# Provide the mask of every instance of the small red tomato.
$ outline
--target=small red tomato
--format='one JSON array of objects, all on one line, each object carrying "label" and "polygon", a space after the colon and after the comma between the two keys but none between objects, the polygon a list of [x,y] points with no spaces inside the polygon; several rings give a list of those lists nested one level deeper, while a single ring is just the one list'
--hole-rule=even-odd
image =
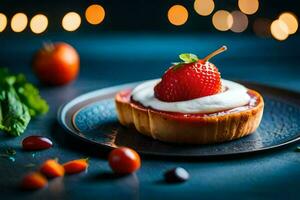
[{"label": "small red tomato", "polygon": [[44,176],[37,172],[33,172],[28,174],[23,178],[21,186],[23,187],[21,188],[33,190],[34,189],[38,189],[42,188],[46,186],[48,182],[46,178]]},{"label": "small red tomato", "polygon": [[140,168],[141,164],[141,162],[139,154],[135,151],[129,148],[125,147],[121,147],[111,151],[108,158],[109,164],[113,171],[120,174],[125,174],[132,173],[136,171]]},{"label": "small red tomato", "polygon": [[45,44],[44,47],[39,50],[34,57],[33,62],[33,69],[40,81],[46,84],[51,85],[62,85],[66,84],[77,78],[80,66],[80,61],[79,56],[77,52],[73,47],[68,44],[64,43],[55,43],[53,44]]},{"label": "small red tomato", "polygon": [[30,137],[26,137],[22,142],[22,148],[25,150],[40,150],[47,149],[51,147],[52,147],[52,141],[49,139],[45,137],[39,136],[28,136]]}]

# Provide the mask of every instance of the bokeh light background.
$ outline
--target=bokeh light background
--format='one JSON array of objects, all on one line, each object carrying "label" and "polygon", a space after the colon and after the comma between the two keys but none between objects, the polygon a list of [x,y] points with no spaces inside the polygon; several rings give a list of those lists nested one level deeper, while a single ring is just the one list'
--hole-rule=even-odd
[{"label": "bokeh light background", "polygon": [[[79,0],[74,1],[68,0],[53,1],[47,0],[36,1],[32,0],[2,0],[0,8],[0,43],[12,49],[11,45],[18,49],[3,51],[0,56],[0,64],[10,67],[11,63],[5,58],[12,53],[21,52],[26,45],[30,45],[24,66],[29,65],[30,61],[30,53],[37,49],[39,44],[45,41],[66,41],[74,45],[82,55],[93,54],[104,63],[106,59],[112,59],[115,54],[120,54],[118,58],[131,61],[131,56],[137,52],[140,60],[150,60],[152,65],[159,65],[157,69],[145,70],[146,78],[152,78],[160,75],[166,64],[177,60],[177,54],[188,51],[203,56],[222,45],[228,45],[230,52],[228,59],[224,56],[215,59],[217,63],[222,65],[232,69],[223,72],[233,78],[244,79],[249,77],[247,69],[240,67],[244,62],[257,59],[263,63],[269,67],[279,60],[283,62],[279,57],[284,55],[287,63],[298,66],[298,58],[300,2],[293,0],[228,0],[224,1],[216,0],[154,0],[150,1],[142,0],[103,0],[99,1]],[[237,58],[236,62],[232,64],[229,58]],[[109,69],[105,69],[108,77],[114,73],[108,73]],[[83,57],[83,64],[91,64],[85,61]],[[88,69],[82,68],[83,73]],[[241,72],[237,75],[234,70]],[[97,62],[98,67],[103,66]],[[252,61],[253,65],[258,64]]]},{"label": "bokeh light background", "polygon": [[47,1],[43,0],[38,2],[31,0],[20,1],[2,0],[0,10],[0,32],[9,34],[13,32],[19,33],[20,32],[40,34],[50,32],[76,31],[81,32],[130,31],[162,31],[209,32],[213,34],[219,31],[231,31],[237,33],[251,33],[265,37],[272,37],[278,40],[286,40],[291,35],[296,33],[298,29],[298,18],[299,2],[290,0],[286,1],[278,0],[271,1],[261,0],[234,0],[222,1],[206,0],[172,1],[168,0],[164,1],[155,0],[150,2],[141,0],[125,1],[119,1],[115,0],[109,1]]}]

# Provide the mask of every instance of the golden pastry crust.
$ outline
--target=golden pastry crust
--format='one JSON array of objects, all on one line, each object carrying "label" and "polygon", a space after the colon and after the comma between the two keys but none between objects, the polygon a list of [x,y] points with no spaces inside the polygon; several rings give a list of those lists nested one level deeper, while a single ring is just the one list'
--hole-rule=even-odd
[{"label": "golden pastry crust", "polygon": [[229,113],[217,116],[205,116],[189,118],[190,117],[183,118],[171,113],[161,112],[150,108],[146,108],[126,100],[118,93],[115,98],[118,117],[120,123],[126,126],[134,126],[138,131],[144,135],[149,136],[155,139],[166,142],[185,144],[210,144],[233,140],[251,134],[258,128],[263,114],[264,102],[262,96],[254,90],[249,90],[257,99],[257,105],[246,110]]}]

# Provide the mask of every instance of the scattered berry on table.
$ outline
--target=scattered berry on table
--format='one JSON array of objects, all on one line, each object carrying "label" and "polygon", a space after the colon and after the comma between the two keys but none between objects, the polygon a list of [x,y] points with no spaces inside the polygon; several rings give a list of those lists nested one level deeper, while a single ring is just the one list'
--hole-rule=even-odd
[{"label": "scattered berry on table", "polygon": [[30,137],[26,137],[22,142],[22,148],[25,150],[41,150],[51,148],[53,144],[51,140],[45,137],[39,136],[28,136]]},{"label": "scattered berry on table", "polygon": [[22,183],[21,185],[23,189],[30,189],[28,190],[40,189],[46,186],[48,183],[47,179],[40,173],[36,172],[32,172],[28,174],[23,178]]},{"label": "scattered berry on table", "polygon": [[122,174],[127,174],[132,173],[136,171],[140,168],[141,164],[141,160],[140,157],[138,153],[132,149],[125,147],[119,147],[119,148],[112,150],[109,155],[108,161],[111,168],[115,173]]},{"label": "scattered berry on table", "polygon": [[176,167],[176,168],[169,170],[165,172],[164,177],[167,183],[168,182],[173,182],[171,183],[179,182],[183,182],[188,180],[189,178],[189,174],[184,168],[180,167]]}]

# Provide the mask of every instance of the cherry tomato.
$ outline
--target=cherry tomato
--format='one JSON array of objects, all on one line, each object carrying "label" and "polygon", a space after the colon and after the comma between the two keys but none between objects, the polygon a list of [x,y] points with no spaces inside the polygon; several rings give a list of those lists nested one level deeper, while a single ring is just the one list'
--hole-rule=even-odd
[{"label": "cherry tomato", "polygon": [[49,139],[45,137],[39,136],[28,136],[30,137],[26,137],[22,142],[22,148],[25,150],[38,150],[47,149],[51,147],[52,147],[52,141]]},{"label": "cherry tomato", "polygon": [[37,172],[32,172],[28,174],[23,178],[23,179],[21,184],[22,188],[27,189],[38,189],[42,188],[46,186],[48,182],[46,178],[44,176]]},{"label": "cherry tomato", "polygon": [[56,43],[52,44],[45,44],[44,47],[39,50],[34,57],[33,62],[33,69],[40,81],[46,84],[51,85],[63,85],[75,80],[78,74],[80,66],[80,61],[79,56],[77,52],[73,47],[68,44],[64,43]]},{"label": "cherry tomato", "polygon": [[113,171],[120,174],[125,174],[132,173],[136,171],[140,168],[141,164],[141,162],[140,157],[137,152],[129,148],[125,147],[121,147],[111,151],[108,158],[109,164]]}]

